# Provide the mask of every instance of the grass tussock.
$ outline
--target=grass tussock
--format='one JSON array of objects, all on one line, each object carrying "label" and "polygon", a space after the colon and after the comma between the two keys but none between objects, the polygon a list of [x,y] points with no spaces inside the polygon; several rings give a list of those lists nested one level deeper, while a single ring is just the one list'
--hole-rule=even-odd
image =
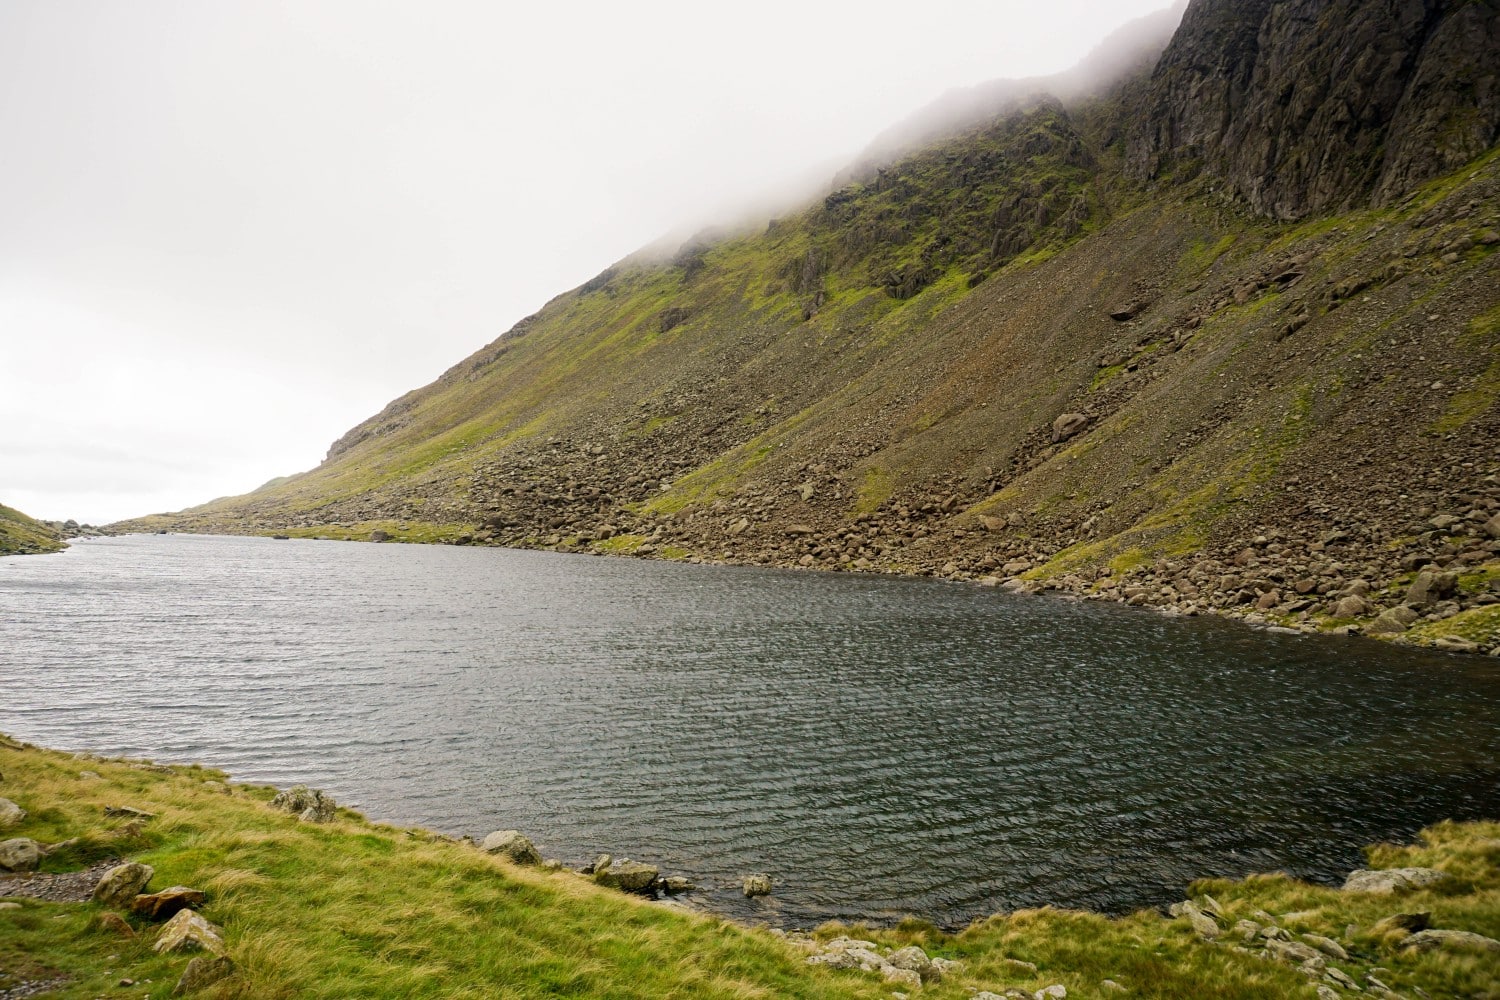
[{"label": "grass tussock", "polygon": [[[181,883],[207,891],[204,915],[224,928],[236,974],[196,995],[211,998],[473,997],[889,998],[893,988],[872,973],[811,968],[804,960],[815,942],[848,932],[890,949],[910,944],[963,965],[914,994],[962,1000],[977,990],[1036,989],[1061,983],[1076,997],[1118,996],[1102,984],[1109,978],[1139,997],[1314,997],[1315,985],[1303,973],[1236,947],[1233,935],[1206,943],[1183,921],[1148,910],[1119,919],[1047,908],[994,916],[953,935],[915,918],[885,929],[827,925],[800,941],[602,890],[572,873],[519,868],[428,832],[374,824],[345,809],[328,825],[306,824],[268,807],[274,789],[225,785],[224,774],[195,766],[151,771],[138,763],[81,758],[6,742],[0,745],[0,792],[29,812],[20,826],[5,833],[50,843],[75,840],[45,859],[43,871],[64,872],[112,857],[142,861],[156,868],[150,889]],[[1359,981],[1373,972],[1398,991],[1422,989],[1432,997],[1500,996],[1500,963],[1480,953],[1445,951],[1416,954],[1402,948],[1402,935],[1376,932],[1376,921],[1396,911],[1430,911],[1433,925],[1500,937],[1500,824],[1442,824],[1425,831],[1418,845],[1371,848],[1372,867],[1431,866],[1449,873],[1448,881],[1401,897],[1353,895],[1276,876],[1196,884],[1191,892],[1212,895],[1224,909],[1228,928],[1240,917],[1339,940],[1351,955],[1337,966]],[[0,992],[26,982],[63,978],[53,997],[78,998],[115,994],[122,979],[133,979],[132,997],[168,997],[188,958],[153,953],[153,925],[129,916],[135,936],[124,936],[97,904],[26,901],[0,912]],[[104,817],[111,805],[128,805],[157,814],[145,824]]]}]

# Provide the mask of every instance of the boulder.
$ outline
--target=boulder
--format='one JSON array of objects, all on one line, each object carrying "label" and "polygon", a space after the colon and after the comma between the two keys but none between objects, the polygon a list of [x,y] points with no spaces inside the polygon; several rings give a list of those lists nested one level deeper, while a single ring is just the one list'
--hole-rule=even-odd
[{"label": "boulder", "polygon": [[26,818],[27,812],[9,799],[0,798],[0,830],[8,829],[18,825]]},{"label": "boulder", "polygon": [[318,823],[327,822],[334,818],[337,807],[335,800],[320,791],[311,789],[304,785],[298,785],[278,793],[271,802],[272,808],[295,815],[301,821]]},{"label": "boulder", "polygon": [[1424,570],[1419,573],[1406,594],[1405,603],[1417,607],[1427,606],[1452,595],[1457,587],[1457,573]]},{"label": "boulder", "polygon": [[369,541],[377,543],[388,541],[391,536],[386,531],[377,529],[371,532],[369,536]]},{"label": "boulder", "polygon": [[919,947],[912,945],[900,949],[892,953],[886,960],[889,965],[899,969],[912,971],[920,975],[927,973],[932,967],[932,962],[928,955]]},{"label": "boulder", "polygon": [[179,885],[170,887],[157,893],[137,895],[131,903],[130,908],[133,913],[152,920],[165,920],[184,908],[203,906],[206,899],[205,892]]},{"label": "boulder", "polygon": [[643,892],[649,890],[655,883],[660,875],[657,867],[621,858],[601,871],[596,868],[593,880],[599,885],[627,892]]},{"label": "boulder", "polygon": [[1196,933],[1205,939],[1212,940],[1220,936],[1221,930],[1217,922],[1207,913],[1191,902],[1183,902],[1178,908],[1181,916],[1186,917]]},{"label": "boulder", "polygon": [[111,909],[125,909],[147,885],[154,874],[154,869],[149,865],[129,862],[109,869],[100,879],[92,893],[93,901]]},{"label": "boulder", "polygon": [[669,894],[678,894],[696,890],[698,886],[690,880],[681,876],[672,876],[662,879],[662,889]]},{"label": "boulder", "polygon": [[1349,956],[1346,950],[1337,942],[1325,936],[1314,934],[1302,934],[1303,940],[1326,956],[1341,961],[1349,961]]},{"label": "boulder", "polygon": [[1369,613],[1370,608],[1368,603],[1363,597],[1356,595],[1349,595],[1338,601],[1333,610],[1333,616],[1337,618],[1352,618],[1361,617]]},{"label": "boulder", "polygon": [[1446,873],[1430,868],[1411,867],[1383,870],[1356,870],[1350,873],[1342,887],[1343,891],[1389,894],[1399,890],[1425,887],[1447,878]]},{"label": "boulder", "polygon": [[1487,520],[1483,526],[1483,530],[1491,539],[1500,539],[1500,513],[1498,513]]},{"label": "boulder", "polygon": [[746,876],[743,881],[742,888],[744,896],[750,898],[769,895],[772,889],[772,881],[768,875],[758,873]]},{"label": "boulder", "polygon": [[227,948],[222,936],[222,930],[191,909],[184,909],[179,911],[163,926],[153,947],[157,953],[171,953],[202,950],[221,957],[226,954]]},{"label": "boulder", "polygon": [[1459,930],[1437,929],[1426,929],[1413,934],[1404,940],[1402,948],[1422,952],[1440,949],[1465,950],[1496,954],[1500,954],[1500,941],[1475,933]]},{"label": "boulder", "polygon": [[1053,443],[1061,443],[1076,435],[1089,425],[1090,419],[1087,415],[1080,413],[1065,413],[1055,419],[1052,426],[1051,439]]},{"label": "boulder", "polygon": [[885,981],[913,989],[920,988],[922,981],[920,976],[916,971],[898,968],[887,964],[880,967],[880,971]]},{"label": "boulder", "polygon": [[39,866],[41,860],[47,853],[41,844],[28,838],[14,838],[0,842],[0,872],[14,872],[35,871]]},{"label": "boulder", "polygon": [[189,961],[174,989],[172,995],[179,996],[194,992],[225,979],[234,972],[234,964],[229,958],[222,956],[198,956]]},{"label": "boulder", "polygon": [[500,855],[517,864],[526,865],[539,865],[543,858],[528,837],[515,830],[493,831],[485,837],[480,846],[486,852]]},{"label": "boulder", "polygon": [[107,817],[116,818],[126,818],[134,820],[149,820],[155,818],[156,814],[130,806],[105,806],[104,813]]},{"label": "boulder", "polygon": [[1266,942],[1267,953],[1276,959],[1290,965],[1301,965],[1310,963],[1321,971],[1326,960],[1322,954],[1310,946],[1300,942],[1271,939]]},{"label": "boulder", "polygon": [[1413,610],[1404,606],[1399,606],[1385,611],[1377,617],[1364,629],[1370,635],[1397,634],[1406,631],[1420,616]]}]

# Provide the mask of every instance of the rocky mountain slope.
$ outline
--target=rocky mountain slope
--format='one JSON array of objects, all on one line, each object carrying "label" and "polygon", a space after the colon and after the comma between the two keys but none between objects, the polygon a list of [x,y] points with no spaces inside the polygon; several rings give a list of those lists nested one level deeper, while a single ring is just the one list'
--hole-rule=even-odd
[{"label": "rocky mountain slope", "polygon": [[835,569],[937,574],[1199,612],[1239,613],[1295,627],[1361,629],[1469,649],[1500,647],[1500,257],[1499,5],[1489,3],[1193,0],[1161,58],[1091,96],[1007,95],[991,115],[888,162],[868,162],[819,202],[756,231],[691,241],[666,260],[639,254],[562,295],[429,385],[405,395],[337,441],[320,467],[250,493],[131,526],[513,545]]},{"label": "rocky mountain slope", "polygon": [[65,547],[59,532],[45,522],[38,521],[15,509],[0,504],[0,556],[52,552],[58,551]]}]

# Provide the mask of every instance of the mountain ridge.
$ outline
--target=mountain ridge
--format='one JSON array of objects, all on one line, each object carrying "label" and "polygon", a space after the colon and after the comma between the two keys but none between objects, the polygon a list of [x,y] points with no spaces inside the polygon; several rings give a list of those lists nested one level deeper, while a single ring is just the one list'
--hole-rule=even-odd
[{"label": "mountain ridge", "polygon": [[[1500,646],[1500,497],[1496,400],[1500,395],[1500,162],[1494,113],[1496,4],[1193,1],[1156,65],[1074,104],[1032,95],[843,184],[820,201],[755,231],[687,242],[668,260],[626,258],[343,436],[321,466],[249,494],[128,526],[499,544],[819,568],[934,574],[1312,628],[1362,629],[1477,651]],[[1405,37],[1399,95],[1382,74],[1332,71],[1374,63]],[[1449,144],[1420,163],[1408,139],[1462,119]],[[1389,141],[1379,171],[1349,167],[1376,133]],[[1380,119],[1356,129],[1326,109],[1342,101]],[[1471,89],[1453,92],[1433,83],[1463,69]],[[1325,28],[1310,38],[1287,27],[1311,17]],[[1258,144],[1236,138],[1268,129],[1285,141]],[[1286,132],[1291,107],[1307,127]],[[1420,14],[1423,33],[1397,30]]]}]

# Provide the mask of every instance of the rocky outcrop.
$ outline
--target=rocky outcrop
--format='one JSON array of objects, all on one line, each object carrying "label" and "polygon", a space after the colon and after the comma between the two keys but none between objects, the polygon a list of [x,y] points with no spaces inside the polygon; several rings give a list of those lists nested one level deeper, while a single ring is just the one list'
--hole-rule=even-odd
[{"label": "rocky outcrop", "polygon": [[271,801],[272,808],[292,814],[304,822],[324,823],[332,820],[336,814],[337,804],[332,798],[321,791],[311,789],[304,785],[298,785],[278,793]]},{"label": "rocky outcrop", "polygon": [[1175,170],[1202,168],[1224,182],[1258,212],[1281,220],[1350,207],[1371,198],[1381,204],[1396,199],[1419,183],[1448,172],[1490,148],[1500,133],[1500,7],[1460,0],[1400,0],[1381,4],[1352,0],[1195,0],[1156,68],[1129,151],[1130,168],[1141,178],[1160,178]]}]

